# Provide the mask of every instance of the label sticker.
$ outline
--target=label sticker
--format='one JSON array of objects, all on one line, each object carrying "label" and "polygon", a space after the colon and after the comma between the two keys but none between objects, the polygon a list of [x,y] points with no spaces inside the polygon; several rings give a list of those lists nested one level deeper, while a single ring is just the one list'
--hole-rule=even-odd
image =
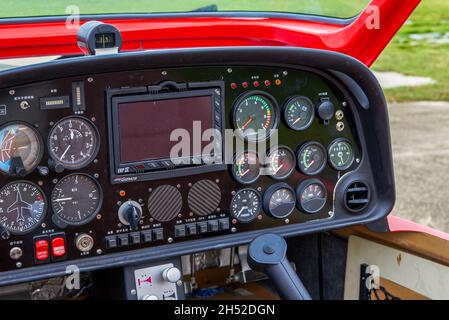
[{"label": "label sticker", "polygon": [[0,105],[0,116],[5,116],[7,114],[7,110],[6,105]]}]

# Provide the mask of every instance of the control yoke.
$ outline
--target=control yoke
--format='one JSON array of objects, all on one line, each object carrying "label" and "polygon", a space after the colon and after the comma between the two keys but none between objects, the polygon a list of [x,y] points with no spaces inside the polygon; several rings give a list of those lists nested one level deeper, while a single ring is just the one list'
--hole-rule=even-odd
[{"label": "control yoke", "polygon": [[273,282],[282,300],[311,300],[311,297],[307,290],[287,259],[286,257],[287,245],[286,241],[280,236],[273,234],[264,234],[254,239],[250,244],[248,250],[248,263],[252,269],[265,273]]}]

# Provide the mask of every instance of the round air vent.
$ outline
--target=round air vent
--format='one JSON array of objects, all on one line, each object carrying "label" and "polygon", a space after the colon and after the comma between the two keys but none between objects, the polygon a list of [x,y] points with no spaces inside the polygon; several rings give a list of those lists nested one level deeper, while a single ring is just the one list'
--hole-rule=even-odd
[{"label": "round air vent", "polygon": [[200,216],[205,216],[210,214],[214,212],[217,208],[221,200],[221,191],[217,184],[210,180],[202,180],[195,183],[191,188],[188,195],[188,204],[191,211]]},{"label": "round air vent", "polygon": [[361,211],[368,205],[370,198],[370,194],[368,186],[366,184],[359,182],[355,182],[348,186],[345,192],[345,204],[348,210],[353,212],[357,212]]},{"label": "round air vent", "polygon": [[181,194],[177,188],[169,185],[164,185],[156,188],[151,194],[148,200],[148,209],[151,216],[158,221],[163,222],[169,221],[173,219],[180,213],[182,205],[182,198]]}]

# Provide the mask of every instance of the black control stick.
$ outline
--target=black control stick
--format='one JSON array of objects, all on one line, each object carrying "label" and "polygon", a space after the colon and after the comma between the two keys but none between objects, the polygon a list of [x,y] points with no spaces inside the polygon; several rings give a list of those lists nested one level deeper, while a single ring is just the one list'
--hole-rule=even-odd
[{"label": "black control stick", "polygon": [[265,273],[273,282],[282,300],[311,300],[311,297],[307,290],[287,259],[286,257],[287,245],[286,241],[280,236],[272,234],[264,234],[254,239],[250,244],[248,250],[248,263],[252,269]]}]

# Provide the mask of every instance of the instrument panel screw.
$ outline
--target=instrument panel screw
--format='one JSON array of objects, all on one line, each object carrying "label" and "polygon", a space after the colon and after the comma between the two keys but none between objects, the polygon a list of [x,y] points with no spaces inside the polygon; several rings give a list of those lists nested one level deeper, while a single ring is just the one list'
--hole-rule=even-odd
[{"label": "instrument panel screw", "polygon": [[290,220],[289,219],[285,219],[285,223],[288,224],[290,223]]},{"label": "instrument panel screw", "polygon": [[152,188],[148,188],[148,192],[152,192]]},{"label": "instrument panel screw", "polygon": [[167,239],[168,243],[172,243],[173,242],[173,238],[170,237]]},{"label": "instrument panel screw", "polygon": [[343,103],[342,101],[342,106],[345,107],[347,106],[347,102],[345,100]]},{"label": "instrument panel screw", "polygon": [[263,188],[259,187],[256,189],[260,192],[262,189]]},{"label": "instrument panel screw", "polygon": [[122,205],[122,202],[121,201],[117,201],[117,205],[120,206]]},{"label": "instrument panel screw", "polygon": [[55,184],[59,181],[55,178],[55,179],[52,180],[52,183]]},{"label": "instrument panel screw", "polygon": [[95,116],[94,118],[93,116],[91,119],[92,122],[95,122],[96,120]]},{"label": "instrument panel screw", "polygon": [[192,183],[188,183],[188,187],[191,187],[192,185]]},{"label": "instrument panel screw", "polygon": [[167,71],[163,71],[160,73],[164,76],[168,75],[167,74]]},{"label": "instrument panel screw", "polygon": [[189,215],[191,217],[194,215],[193,212],[190,212]]},{"label": "instrument panel screw", "polygon": [[46,226],[46,223],[42,223],[41,226],[43,228],[47,227]]},{"label": "instrument panel screw", "polygon": [[143,199],[139,198],[141,199],[138,199],[139,204],[140,203],[143,203]]},{"label": "instrument panel screw", "polygon": [[102,216],[101,214],[97,214],[96,217],[97,220],[99,220],[103,217]]},{"label": "instrument panel screw", "polygon": [[181,188],[181,185],[179,184],[178,183],[176,187],[179,189]]},{"label": "instrument panel screw", "polygon": [[231,232],[234,233],[236,232],[236,228],[234,226],[232,229],[231,227]]},{"label": "instrument panel screw", "polygon": [[152,218],[150,218],[149,221],[152,222],[155,220]]},{"label": "instrument panel screw", "polygon": [[356,163],[360,163],[360,159],[358,157],[356,160]]},{"label": "instrument panel screw", "polygon": [[288,75],[288,72],[286,70],[282,72],[282,74],[284,77]]},{"label": "instrument panel screw", "polygon": [[231,195],[235,195],[236,193],[237,192],[233,191],[232,190]]},{"label": "instrument panel screw", "polygon": [[101,249],[97,249],[96,253],[99,255],[103,254],[102,253],[102,250]]},{"label": "instrument panel screw", "polygon": [[95,173],[94,176],[95,178],[99,178],[99,174],[97,173]]},{"label": "instrument panel screw", "polygon": [[232,68],[228,68],[227,71],[228,73],[232,73],[233,72]]},{"label": "instrument panel screw", "polygon": [[183,282],[180,280],[179,279],[176,283],[176,285],[180,287],[181,285],[182,287]]},{"label": "instrument panel screw", "polygon": [[333,211],[329,211],[328,213],[329,217],[333,217],[334,216],[334,212]]},{"label": "instrument panel screw", "polygon": [[219,181],[221,180],[217,179],[215,181],[217,184],[221,182]]},{"label": "instrument panel screw", "polygon": [[92,83],[94,79],[91,77],[90,77],[86,80],[90,83]]},{"label": "instrument panel screw", "polygon": [[93,163],[94,161],[94,164],[96,164],[100,161],[98,159],[94,159]]},{"label": "instrument panel screw", "polygon": [[133,289],[130,291],[131,295],[136,295],[137,293],[135,289]]},{"label": "instrument panel screw", "polygon": [[21,268],[22,267],[22,263],[21,262],[17,262],[16,265],[17,268]]},{"label": "instrument panel screw", "polygon": [[219,212],[222,210],[219,208],[217,208],[216,211]]},{"label": "instrument panel screw", "polygon": [[54,124],[53,120],[52,122],[51,120],[49,123],[50,126],[53,126]]},{"label": "instrument panel screw", "polygon": [[15,94],[15,90],[10,90],[9,93],[10,95],[14,95]]},{"label": "instrument panel screw", "polygon": [[178,214],[178,218],[182,218],[182,214]]}]

